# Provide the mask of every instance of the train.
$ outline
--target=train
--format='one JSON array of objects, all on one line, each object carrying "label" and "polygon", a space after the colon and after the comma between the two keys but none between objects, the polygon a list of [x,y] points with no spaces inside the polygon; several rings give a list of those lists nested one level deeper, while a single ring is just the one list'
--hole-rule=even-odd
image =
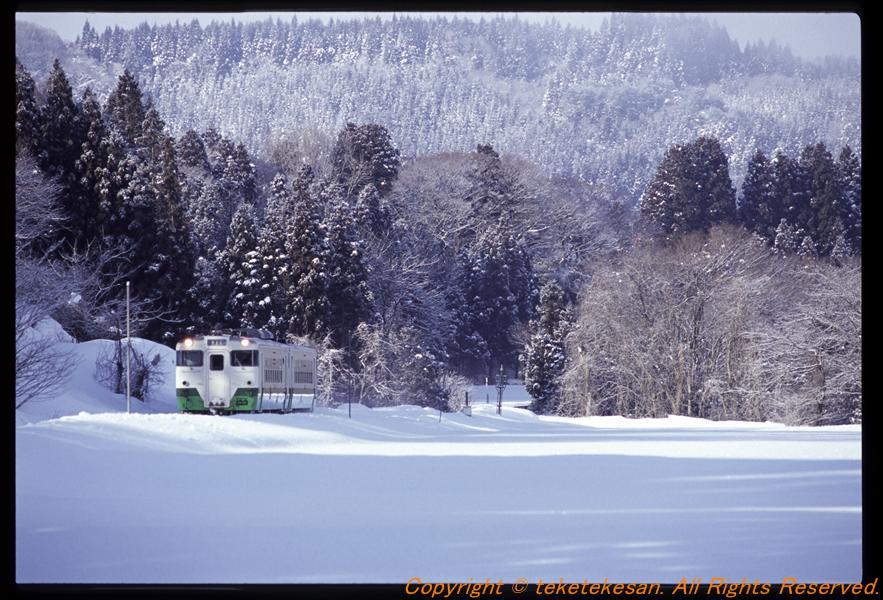
[{"label": "train", "polygon": [[176,399],[179,412],[222,414],[238,413],[311,411],[315,408],[316,350],[308,346],[276,342],[268,332],[261,330],[245,329],[241,330],[218,330],[205,334],[188,336],[176,345]]}]

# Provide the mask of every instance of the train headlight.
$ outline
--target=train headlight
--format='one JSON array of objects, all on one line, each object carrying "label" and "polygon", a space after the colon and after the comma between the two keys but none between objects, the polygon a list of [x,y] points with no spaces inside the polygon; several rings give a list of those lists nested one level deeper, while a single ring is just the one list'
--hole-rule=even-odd
[{"label": "train headlight", "polygon": [[184,341],[184,346],[188,348],[192,346],[193,344],[193,340],[190,338],[185,338]]},{"label": "train headlight", "polygon": [[250,340],[246,338],[245,338],[241,340],[241,345],[244,346],[249,346],[250,342]]}]

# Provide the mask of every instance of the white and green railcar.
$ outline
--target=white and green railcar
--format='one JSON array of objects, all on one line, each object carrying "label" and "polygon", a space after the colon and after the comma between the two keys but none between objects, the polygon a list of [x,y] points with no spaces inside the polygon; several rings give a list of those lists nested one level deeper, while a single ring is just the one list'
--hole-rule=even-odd
[{"label": "white and green railcar", "polygon": [[176,392],[178,408],[183,412],[204,412],[219,413],[312,410],[315,404],[316,350],[307,346],[280,343],[269,339],[266,332],[254,330],[236,330],[189,336],[176,345]]}]

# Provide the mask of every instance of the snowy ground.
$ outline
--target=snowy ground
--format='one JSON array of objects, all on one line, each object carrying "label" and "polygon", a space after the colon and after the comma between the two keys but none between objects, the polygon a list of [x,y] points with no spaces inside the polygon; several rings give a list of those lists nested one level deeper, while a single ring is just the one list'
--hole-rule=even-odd
[{"label": "snowy ground", "polygon": [[[305,414],[214,417],[157,412],[164,402],[147,403],[142,414],[120,414],[119,397],[94,389],[79,372],[68,395],[89,411],[53,419],[29,413],[16,428],[16,573],[18,582],[374,582],[498,580],[601,580],[674,582],[695,577],[780,581],[785,576],[817,581],[855,581],[861,578],[861,427],[793,428],[774,424],[720,423],[673,417],[657,420],[539,418],[520,408],[524,388],[510,388],[501,417],[476,388],[473,417],[438,413],[411,406],[372,410],[356,405],[349,420],[346,406]],[[43,404],[43,412],[64,414],[69,410],[67,396]]]}]

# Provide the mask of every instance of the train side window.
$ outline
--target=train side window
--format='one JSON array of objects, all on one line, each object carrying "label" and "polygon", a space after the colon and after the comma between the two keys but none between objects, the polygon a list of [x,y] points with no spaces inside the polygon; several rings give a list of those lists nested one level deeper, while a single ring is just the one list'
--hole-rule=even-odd
[{"label": "train side window", "polygon": [[203,351],[176,351],[176,366],[197,367],[203,367]]},{"label": "train side window", "polygon": [[220,354],[214,354],[210,356],[210,362],[209,366],[210,370],[215,371],[224,371],[224,356]]},{"label": "train side window", "polygon": [[231,366],[252,367],[258,365],[258,351],[244,350],[231,351]]}]

